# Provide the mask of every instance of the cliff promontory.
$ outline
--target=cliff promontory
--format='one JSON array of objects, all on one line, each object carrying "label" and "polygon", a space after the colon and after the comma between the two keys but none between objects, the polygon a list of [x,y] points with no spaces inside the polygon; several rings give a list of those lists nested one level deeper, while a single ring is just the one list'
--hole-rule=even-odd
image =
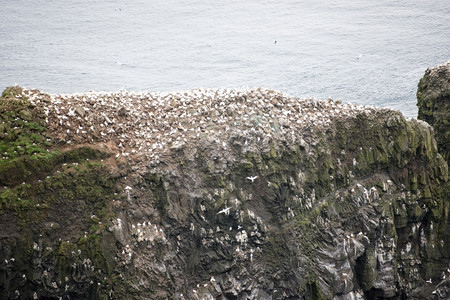
[{"label": "cliff promontory", "polygon": [[417,96],[419,112],[418,113],[418,118],[427,122],[434,127],[436,139],[439,151],[449,164],[450,160],[450,60],[446,63],[436,67],[427,69],[423,77],[418,84]]},{"label": "cliff promontory", "polygon": [[300,99],[268,89],[223,89],[157,93],[120,91],[116,93],[96,92],[80,94],[58,95],[14,87],[5,90],[0,101],[0,299],[385,299],[443,299],[449,297],[450,238],[447,163],[439,154],[432,127],[423,121],[408,119],[393,110],[345,104],[331,100]]}]

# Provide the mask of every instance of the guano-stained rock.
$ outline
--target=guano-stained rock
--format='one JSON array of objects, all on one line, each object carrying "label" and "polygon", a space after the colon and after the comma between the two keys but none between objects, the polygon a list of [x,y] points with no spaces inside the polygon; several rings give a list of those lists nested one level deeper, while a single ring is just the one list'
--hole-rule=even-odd
[{"label": "guano-stained rock", "polygon": [[[56,95],[16,87],[5,91],[0,99],[0,116],[4,137],[1,141],[0,184],[0,297],[15,299],[51,298],[82,299],[369,299],[377,298],[444,299],[449,296],[450,254],[449,231],[448,166],[438,153],[432,128],[424,122],[405,118],[397,111],[346,104],[329,100],[300,99],[268,89],[238,89],[197,90],[167,93],[127,92]],[[84,117],[77,113],[76,107],[83,107]]]}]

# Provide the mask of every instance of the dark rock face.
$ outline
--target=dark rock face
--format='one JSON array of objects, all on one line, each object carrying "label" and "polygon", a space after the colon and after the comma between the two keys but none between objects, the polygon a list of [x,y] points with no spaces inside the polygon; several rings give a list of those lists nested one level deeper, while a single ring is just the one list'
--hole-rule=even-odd
[{"label": "dark rock face", "polygon": [[434,128],[439,151],[447,162],[448,164],[450,161],[450,60],[447,63],[433,68],[427,69],[423,77],[418,84],[417,97],[418,101],[417,105],[419,109],[418,118],[427,122]]},{"label": "dark rock face", "polygon": [[[438,153],[432,128],[422,121],[405,119],[399,112],[383,109],[369,109],[327,101],[305,101],[300,104],[308,113],[307,120],[296,128],[276,115],[269,121],[274,138],[266,140],[264,135],[252,135],[233,128],[228,136],[224,135],[226,125],[205,125],[206,134],[195,140],[186,134],[187,142],[162,149],[155,164],[137,156],[119,157],[115,137],[99,141],[103,135],[94,131],[83,140],[78,136],[78,145],[65,144],[52,138],[69,132],[45,121],[54,112],[45,110],[51,104],[59,111],[71,104],[44,94],[23,93],[19,90],[0,99],[0,112],[3,128],[1,172],[0,185],[0,298],[11,299],[87,299],[390,299],[445,299],[450,297],[450,270],[449,185],[447,164]],[[100,114],[91,106],[83,117],[75,112],[60,120],[73,124]],[[250,107],[254,101],[251,92],[234,101],[244,101]],[[102,122],[117,123],[111,115],[102,115]],[[122,118],[132,117],[134,113],[129,106]],[[290,102],[276,103],[280,109],[287,109]],[[262,93],[256,99],[268,99],[270,95]],[[171,121],[166,115],[162,124],[169,126]],[[254,118],[264,125],[261,114]],[[178,117],[173,125],[181,127]]]}]

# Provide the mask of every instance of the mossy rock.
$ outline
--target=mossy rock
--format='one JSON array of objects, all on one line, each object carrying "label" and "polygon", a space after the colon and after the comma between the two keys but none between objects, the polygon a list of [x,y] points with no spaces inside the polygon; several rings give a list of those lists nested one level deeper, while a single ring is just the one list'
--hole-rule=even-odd
[{"label": "mossy rock", "polygon": [[447,62],[446,64],[429,69],[427,69],[424,75],[420,80],[418,86],[417,93],[418,119],[423,120],[432,125],[435,130],[437,144],[439,151],[447,162],[449,165],[450,161],[450,125],[449,121],[450,117],[450,62]]},{"label": "mossy rock", "polygon": [[[8,220],[7,227],[15,229],[5,247],[0,247],[0,257],[16,257],[17,269],[7,275],[6,281],[18,283],[24,273],[27,279],[23,285],[0,288],[0,298],[10,298],[14,293],[14,289],[20,289],[22,297],[32,299],[36,290],[41,298],[55,298],[70,294],[72,298],[86,298],[99,299],[106,295],[105,287],[110,289],[115,265],[113,239],[106,229],[113,214],[108,204],[117,191],[115,187],[116,179],[99,160],[110,155],[90,147],[75,147],[64,152],[54,147],[52,134],[46,128],[45,115],[40,107],[33,106],[21,93],[22,89],[18,87],[5,89],[0,100],[0,215]],[[73,264],[82,265],[84,260],[89,258],[96,271],[91,273],[87,268],[74,268]],[[101,288],[91,285],[90,281],[101,282]],[[0,244],[4,246],[5,238],[1,239]],[[65,284],[71,288],[64,288]],[[7,234],[4,229],[2,234]]]},{"label": "mossy rock", "polygon": [[22,88],[18,86],[15,86],[11,87],[7,87],[2,93],[1,97],[10,98],[17,97],[22,95],[23,88]]}]

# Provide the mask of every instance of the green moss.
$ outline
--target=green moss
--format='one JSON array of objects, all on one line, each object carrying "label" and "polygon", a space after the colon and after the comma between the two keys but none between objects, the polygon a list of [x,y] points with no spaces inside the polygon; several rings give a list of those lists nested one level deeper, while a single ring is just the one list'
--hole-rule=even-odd
[{"label": "green moss", "polygon": [[277,153],[276,149],[272,146],[270,151],[269,153],[269,157],[272,158],[277,158]]},{"label": "green moss", "polygon": [[23,90],[22,88],[18,86],[13,86],[15,87],[7,87],[2,93],[1,97],[10,98],[14,97],[21,96]]},{"label": "green moss", "polygon": [[410,189],[412,192],[416,192],[418,187],[418,181],[417,176],[416,174],[412,174],[414,175],[410,176]]},{"label": "green moss", "polygon": [[212,175],[206,174],[202,179],[203,184],[204,184],[209,187],[214,188],[224,188],[226,185],[225,181],[225,177],[221,175]]},{"label": "green moss", "polygon": [[448,122],[448,118],[450,111],[450,78],[447,65],[439,66],[433,69],[428,69],[418,84],[417,95],[418,119],[426,121],[433,126],[435,131],[438,150],[449,164],[450,160],[450,123]]},{"label": "green moss", "polygon": [[[84,162],[78,165],[79,169],[73,174],[74,166],[68,166],[52,176],[32,185],[21,185],[9,190],[9,198],[13,193],[22,195],[20,203],[11,201],[2,207],[2,213],[15,214],[19,217],[20,236],[30,236],[19,244],[17,250],[30,247],[40,234],[44,233],[44,246],[56,249],[45,254],[46,261],[54,265],[57,282],[66,282],[66,278],[69,278],[69,283],[73,288],[77,286],[81,290],[84,285],[88,286],[90,279],[103,284],[105,276],[108,282],[114,268],[113,254],[114,250],[110,241],[105,243],[105,238],[110,234],[105,230],[109,219],[113,217],[107,203],[114,197],[114,188],[106,187],[103,183],[108,182],[107,186],[111,186],[114,181],[104,167],[95,163]],[[65,229],[61,232],[63,241],[58,244],[57,240],[59,229],[45,228],[44,224],[55,221],[59,227]],[[85,259],[89,259],[96,272],[82,266]],[[32,266],[25,258],[23,263]]]},{"label": "green moss", "polygon": [[[20,158],[6,162],[0,163],[0,168],[1,172],[0,179],[0,184],[10,186],[9,199],[2,197],[0,204],[3,207],[8,206],[6,203],[16,196],[12,196],[12,194],[17,195],[28,193],[21,182],[28,182],[43,181],[47,184],[49,188],[54,190],[59,188],[63,188],[63,184],[55,178],[59,178],[65,174],[57,176],[49,183],[49,180],[44,180],[48,175],[53,173],[58,167],[61,168],[62,164],[73,163],[81,163],[85,167],[85,171],[90,168],[94,169],[101,166],[98,162],[89,162],[85,166],[85,157],[96,158],[106,156],[106,153],[102,153],[88,148],[78,148],[62,154],[58,151],[51,151],[44,154],[34,155],[30,157],[24,156]],[[33,188],[33,192],[38,191],[43,184],[38,183]],[[77,187],[80,188],[87,184],[89,180]],[[88,188],[95,188],[89,184]],[[85,176],[82,171],[81,177]]]},{"label": "green moss", "polygon": [[408,150],[409,148],[408,138],[406,128],[405,129],[405,130],[400,132],[400,133],[397,138],[396,144],[397,148],[397,151],[401,151],[404,152]]},{"label": "green moss", "polygon": [[[57,277],[55,278],[57,282],[64,282],[73,284],[77,281],[81,279],[80,276],[88,276],[88,278],[96,283],[100,282],[103,286],[112,283],[112,272],[114,268],[114,261],[110,256],[107,245],[102,245],[103,236],[95,235],[90,235],[85,237],[81,237],[77,242],[61,241],[56,252],[56,257]],[[87,281],[85,284],[89,284]],[[96,295],[98,298],[100,295]]]},{"label": "green moss", "polygon": [[249,161],[245,161],[243,164],[243,167],[246,169],[250,169],[254,168],[254,167],[253,163]]},{"label": "green moss", "polygon": [[16,185],[21,182],[39,179],[54,171],[58,167],[65,163],[75,163],[82,162],[87,159],[97,159],[107,157],[109,154],[87,147],[83,147],[70,150],[70,151],[62,153],[60,151],[56,150],[41,152],[37,154],[33,151],[31,154],[22,156],[5,162],[0,162],[0,184],[9,186]]},{"label": "green moss", "polygon": [[[66,152],[59,151],[52,143],[53,137],[46,129],[45,116],[40,107],[35,107],[15,90],[6,90],[0,100],[0,214],[7,216],[12,220],[10,225],[17,229],[18,238],[11,244],[10,255],[20,259],[20,266],[34,285],[40,285],[42,266],[35,264],[36,249],[42,249],[42,265],[49,270],[54,280],[62,287],[65,281],[70,288],[66,293],[71,293],[76,298],[100,298],[101,288],[90,289],[89,281],[100,282],[106,287],[112,276],[115,249],[111,234],[105,230],[114,214],[109,207],[109,201],[114,198],[116,180],[98,160],[110,155],[88,147],[73,148]],[[84,260],[89,258],[96,272],[81,266]],[[54,290],[50,298],[56,297],[64,292]]]},{"label": "green moss", "polygon": [[41,108],[33,106],[30,102],[22,98],[13,98],[15,89],[4,91],[8,98],[0,98],[0,121],[3,137],[0,141],[0,185],[9,186],[15,186],[22,182],[32,181],[43,178],[54,171],[57,167],[64,163],[79,162],[87,158],[92,159],[102,158],[108,155],[92,148],[85,147],[74,149],[64,153],[52,148],[52,135],[46,131],[45,122],[45,115]]}]

